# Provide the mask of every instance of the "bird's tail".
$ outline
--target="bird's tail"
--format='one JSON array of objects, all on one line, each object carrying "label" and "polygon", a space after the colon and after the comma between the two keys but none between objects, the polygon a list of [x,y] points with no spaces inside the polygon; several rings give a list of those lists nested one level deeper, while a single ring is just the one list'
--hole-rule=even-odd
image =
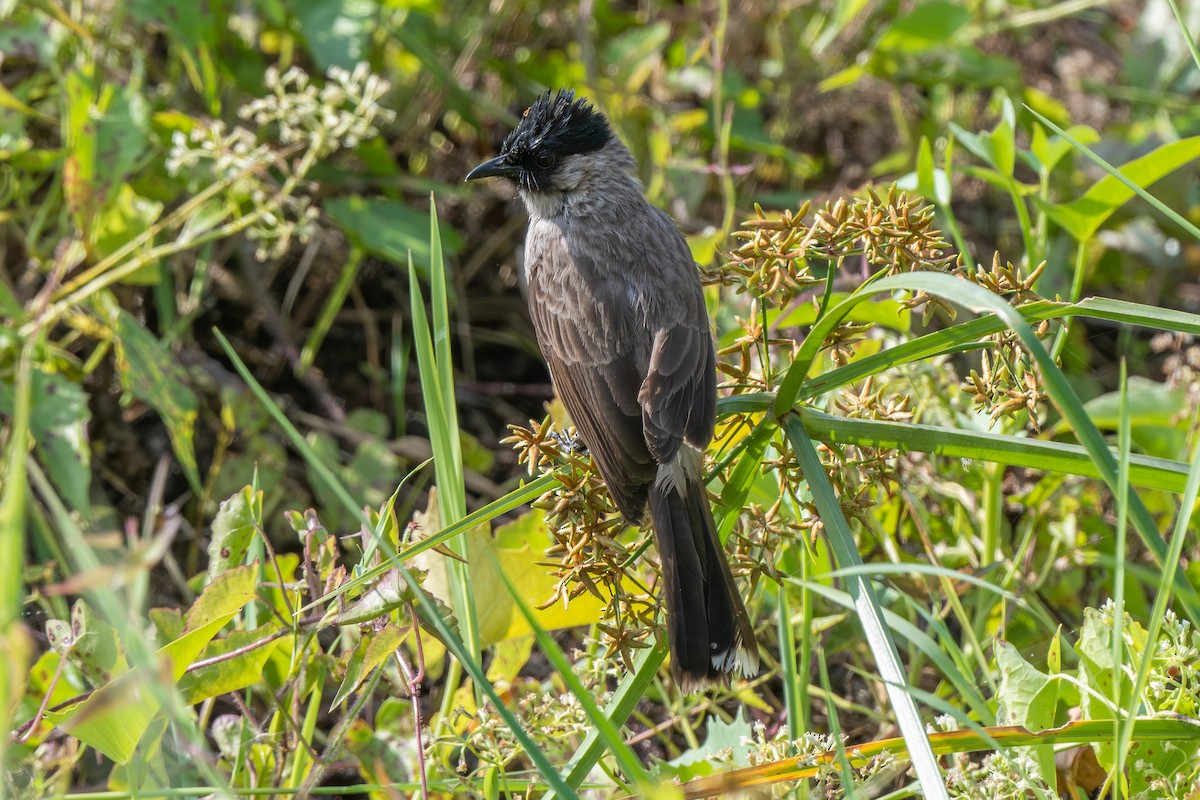
[{"label": "bird's tail", "polygon": [[752,627],[717,534],[697,453],[684,446],[672,464],[661,466],[658,478],[649,490],[649,505],[662,564],[663,590],[667,611],[667,626],[673,678],[684,692],[690,693],[716,683],[727,684],[733,672],[749,678],[759,671],[759,657]]}]

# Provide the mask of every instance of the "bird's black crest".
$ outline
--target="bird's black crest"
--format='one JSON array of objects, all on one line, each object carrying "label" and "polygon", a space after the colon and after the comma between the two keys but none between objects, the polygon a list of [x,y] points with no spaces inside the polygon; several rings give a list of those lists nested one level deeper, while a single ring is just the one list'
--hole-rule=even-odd
[{"label": "bird's black crest", "polygon": [[606,117],[595,109],[584,99],[576,100],[574,90],[561,89],[552,97],[550,91],[538,97],[532,106],[526,110],[520,123],[505,139],[501,152],[509,156],[514,162],[534,167],[538,155],[549,154],[557,158],[596,151],[605,145],[613,135]]}]

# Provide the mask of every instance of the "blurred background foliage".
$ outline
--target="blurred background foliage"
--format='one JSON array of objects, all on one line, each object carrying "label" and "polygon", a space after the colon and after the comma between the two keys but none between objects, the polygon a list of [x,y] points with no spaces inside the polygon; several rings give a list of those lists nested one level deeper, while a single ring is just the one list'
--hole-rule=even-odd
[{"label": "blurred background foliage", "polygon": [[[730,7],[717,0],[671,3],[385,0],[147,0],[76,2],[0,0],[0,402],[7,447],[22,413],[15,386],[29,386],[28,426],[36,442],[27,504],[6,549],[10,591],[29,634],[10,633],[10,652],[37,664],[13,722],[26,725],[38,710],[99,687],[127,667],[115,644],[96,664],[58,659],[49,631],[96,605],[67,602],[94,587],[63,530],[67,518],[138,614],[167,606],[152,641],[183,641],[179,615],[216,576],[215,523],[247,484],[243,529],[263,529],[280,556],[275,584],[301,580],[300,553],[323,579],[367,560],[369,545],[344,542],[361,524],[276,426],[233,369],[213,332],[217,328],[360,507],[381,508],[395,495],[394,543],[415,515],[433,514],[432,470],[414,470],[438,450],[415,361],[410,275],[428,282],[445,257],[465,513],[504,496],[526,478],[506,426],[542,419],[552,394],[523,303],[520,270],[525,214],[506,187],[462,184],[466,171],[492,154],[530,100],[548,87],[572,86],[597,102],[638,159],[649,198],[678,219],[702,267],[726,263],[742,219],[863,194],[868,182],[919,190],[969,267],[999,258],[1037,276],[1041,297],[1101,295],[1200,313],[1200,241],[1137,198],[1082,235],[1062,209],[1105,174],[1035,119],[1035,111],[1118,165],[1200,135],[1200,73],[1167,1],[783,2]],[[992,598],[938,623],[953,638],[1003,636],[1039,664],[1056,641],[1050,622],[1076,633],[1111,594],[1112,498],[1097,482],[919,454],[897,474],[906,512],[861,529],[865,560],[900,561],[936,550],[943,562],[1029,593],[1038,614],[1012,614]],[[1073,323],[1061,352],[1064,368],[1101,428],[1116,429],[1120,359],[1133,377],[1133,439],[1142,453],[1187,461],[1200,405],[1200,357],[1189,339],[1091,320]],[[638,754],[672,762],[661,774],[688,777],[742,733],[763,743],[785,730],[781,678],[775,671],[749,687],[687,701],[657,680],[629,723]],[[516,791],[510,776],[529,766],[495,717],[459,718],[439,689],[442,653],[428,641],[425,713],[440,790]],[[489,628],[490,672],[556,759],[588,730],[580,710],[548,698],[563,688],[504,617]],[[841,624],[844,609],[821,603],[804,611],[834,672],[817,706],[839,707],[852,739],[875,738],[891,730],[853,625]],[[17,792],[139,783],[121,758],[82,760],[76,739],[27,729],[8,751]],[[800,568],[797,542],[816,539],[811,520],[792,519],[782,540],[767,514],[778,485],[768,478],[754,485],[736,551],[755,588]],[[336,728],[360,766],[345,771],[365,780],[416,774],[410,706],[395,698],[372,704],[371,730]],[[923,365],[876,389],[907,397],[921,419],[988,431],[995,425],[941,366]],[[354,636],[325,647],[309,673],[268,658],[267,686],[306,697],[321,680],[358,687],[346,670],[378,665]],[[471,533],[511,568],[556,559],[539,516],[513,514],[506,534]],[[1153,194],[1193,222],[1200,216],[1200,181],[1189,167],[1163,170]],[[744,296],[712,291],[720,348],[736,351],[752,306]],[[221,693],[192,691],[202,722],[280,710],[272,696],[214,701]],[[881,332],[849,357],[875,352],[913,328],[907,308],[879,303],[868,320]],[[587,653],[598,692],[614,673],[602,634],[561,634],[561,644]],[[237,726],[206,738],[224,768],[244,757],[252,732]],[[947,588],[896,574],[884,603],[902,605]],[[25,502],[23,455],[5,460],[8,512]],[[757,592],[767,651],[779,653],[771,590]],[[295,721],[305,742],[339,721],[330,708]],[[1127,609],[1143,621],[1153,596],[1131,575]],[[551,629],[595,620],[585,592]],[[556,596],[549,572],[524,585],[533,604]],[[497,579],[479,580],[476,607],[507,599]],[[1145,501],[1164,520],[1173,512],[1169,494],[1148,492]],[[1026,414],[1000,429],[1034,435],[1038,417]],[[1200,3],[1182,3],[1184,26],[1200,31]],[[312,776],[311,763],[287,762],[296,787]],[[440,215],[440,248],[429,236],[430,196]],[[995,686],[978,663],[966,686]],[[800,310],[771,329],[809,326]],[[196,625],[231,618],[192,609]],[[953,366],[964,376],[981,364],[965,356]],[[262,775],[284,768],[260,753]],[[412,687],[392,665],[386,681]],[[1051,414],[1046,436],[1066,438]],[[653,608],[632,613],[653,627]],[[786,461],[782,442],[765,450]]]}]

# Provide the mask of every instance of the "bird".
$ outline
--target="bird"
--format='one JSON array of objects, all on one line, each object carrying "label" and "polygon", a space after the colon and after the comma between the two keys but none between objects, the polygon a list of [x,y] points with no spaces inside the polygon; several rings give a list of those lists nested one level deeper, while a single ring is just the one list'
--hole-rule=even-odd
[{"label": "bird", "polygon": [[729,682],[734,673],[750,678],[759,671],[759,654],[752,626],[717,533],[704,477],[703,455],[715,432],[717,390],[715,348],[697,266],[676,221],[645,198],[635,159],[602,112],[567,88],[539,95],[502,143],[499,155],[473,168],[464,180],[499,177],[513,183],[529,215],[524,261],[530,316],[554,386],[623,519],[632,526],[642,526],[649,516],[660,557],[672,678],[686,694]]}]

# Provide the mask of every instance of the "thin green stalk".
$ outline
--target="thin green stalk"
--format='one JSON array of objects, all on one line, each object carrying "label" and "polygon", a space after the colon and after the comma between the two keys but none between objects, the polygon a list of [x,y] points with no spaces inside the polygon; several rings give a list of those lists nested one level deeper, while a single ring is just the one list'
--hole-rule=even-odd
[{"label": "thin green stalk", "polygon": [[[989,462],[982,465],[981,473],[982,483],[982,496],[980,512],[982,518],[980,522],[981,534],[980,568],[986,568],[996,562],[1000,546],[1003,515],[1003,497],[1002,486],[1005,466],[994,462]],[[981,638],[986,630],[995,599],[989,594],[981,592],[975,594],[973,628],[973,635]]]},{"label": "thin green stalk", "polygon": [[[856,800],[861,796],[855,781],[854,771],[846,752],[844,739],[835,705],[827,705],[827,714],[829,733],[834,743],[835,761],[841,778],[843,795],[848,800]],[[817,647],[817,661],[820,684],[827,696],[833,694],[829,677],[826,657],[823,647]]]},{"label": "thin green stalk", "polygon": [[[1073,303],[1078,303],[1082,292],[1086,269],[1085,255],[1091,238],[1085,238],[1078,241],[1076,247],[1076,254],[1072,279],[1072,285],[1069,299]],[[1064,317],[1061,326],[1057,332],[1051,346],[1051,357],[1058,361],[1066,345],[1073,317]]]},{"label": "thin green stalk", "polygon": [[781,669],[788,726],[788,739],[797,740],[803,732],[802,694],[795,642],[795,632],[792,622],[786,584],[781,583],[776,589],[777,636],[779,645],[779,661]]},{"label": "thin green stalk", "polygon": [[1197,67],[1200,68],[1200,50],[1198,50],[1195,40],[1191,34],[1187,23],[1182,13],[1176,0],[1167,0],[1175,16],[1178,23],[1180,32],[1190,52]]},{"label": "thin green stalk", "polygon": [[[8,439],[4,461],[3,487],[0,491],[0,649],[4,650],[0,658],[0,764],[8,763],[5,758],[14,707],[8,700],[24,693],[16,689],[25,671],[24,657],[32,655],[25,629],[21,622],[23,546],[25,527],[25,506],[27,490],[26,461],[32,442],[29,432],[32,407],[32,377],[35,343],[41,339],[41,335],[26,340],[20,354],[13,390],[13,415],[9,424]],[[0,778],[0,799],[5,794],[6,782]]]},{"label": "thin green stalk", "polygon": [[337,315],[341,310],[348,294],[356,279],[365,254],[361,247],[351,246],[350,251],[334,285],[301,350],[299,370],[300,375],[306,373],[314,362],[315,358]]},{"label": "thin green stalk", "polygon": [[[1125,658],[1123,633],[1124,621],[1124,591],[1126,538],[1130,488],[1129,477],[1129,458],[1132,450],[1131,433],[1131,418],[1128,400],[1128,380],[1126,359],[1122,358],[1120,364],[1120,415],[1118,439],[1118,487],[1116,497],[1116,533],[1114,543],[1114,556],[1113,623],[1110,637],[1113,670],[1118,677],[1113,683],[1111,700],[1115,708],[1122,708],[1122,681],[1119,677],[1124,671]],[[1119,715],[1114,715],[1113,732],[1115,767],[1112,774],[1123,777],[1126,752],[1121,746],[1122,725],[1132,725],[1129,720],[1122,721]],[[1169,593],[1169,585],[1160,588],[1165,593]],[[1126,789],[1122,785],[1120,793]]]}]

